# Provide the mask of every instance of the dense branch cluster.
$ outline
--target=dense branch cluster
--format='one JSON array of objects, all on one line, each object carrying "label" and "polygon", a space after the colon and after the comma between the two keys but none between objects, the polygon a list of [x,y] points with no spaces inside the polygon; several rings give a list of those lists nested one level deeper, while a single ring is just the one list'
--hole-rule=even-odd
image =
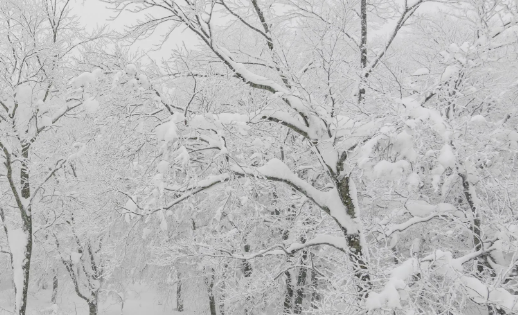
[{"label": "dense branch cluster", "polygon": [[[124,31],[116,34],[101,28],[88,35],[71,14],[72,2],[53,0],[6,0],[0,4],[0,171],[0,257],[11,280],[15,315],[32,314],[27,304],[31,292],[52,291],[53,314],[68,314],[57,298],[64,283],[72,288],[68,293],[87,303],[89,315],[104,314],[103,305],[128,305],[137,282],[179,312],[227,314],[518,314],[518,223],[516,213],[518,185],[518,120],[516,116],[516,83],[518,79],[517,2],[508,0],[468,0],[446,1],[410,0],[102,0],[118,18],[130,18]],[[146,53],[132,52],[142,39],[155,40],[154,48],[165,56],[160,61]],[[170,48],[179,32],[188,33],[194,44]]]}]

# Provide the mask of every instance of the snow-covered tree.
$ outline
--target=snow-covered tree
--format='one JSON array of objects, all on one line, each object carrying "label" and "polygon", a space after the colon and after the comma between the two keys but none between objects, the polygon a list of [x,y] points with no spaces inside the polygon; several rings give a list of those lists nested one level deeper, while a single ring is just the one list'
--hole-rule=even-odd
[{"label": "snow-covered tree", "polygon": [[93,105],[96,101],[85,92],[96,78],[97,73],[86,73],[69,82],[75,75],[69,68],[76,48],[87,40],[69,13],[70,9],[69,2],[23,0],[23,1],[8,0],[0,2],[0,58],[1,62],[0,79],[0,146],[3,171],[1,185],[3,196],[0,205],[1,220],[8,244],[14,283],[15,297],[15,314],[25,314],[33,248],[34,219],[43,188],[56,172],[68,164],[72,157],[47,155],[40,140],[57,129],[61,120],[72,113],[83,104]]},{"label": "snow-covered tree", "polygon": [[[114,298],[124,312],[129,290],[136,281],[155,288],[162,303],[176,305],[176,311],[215,314],[515,314],[518,310],[517,266],[518,226],[516,208],[518,133],[515,107],[517,74],[516,0],[429,1],[425,0],[178,0],[103,0],[128,20],[128,28],[112,41],[81,42],[80,33],[65,14],[70,3],[36,2],[43,10],[28,9],[30,1],[2,3],[2,83],[1,146],[5,172],[0,174],[2,226],[9,240],[0,249],[11,259],[17,297],[17,314],[24,314],[32,252],[49,266],[34,268],[40,279],[58,274],[88,304],[90,314],[101,313],[105,299]],[[147,38],[146,44],[161,35],[153,47],[166,57],[159,61],[125,46]],[[182,31],[196,43],[174,48],[169,41]]]},{"label": "snow-covered tree", "polygon": [[[513,269],[512,250],[516,218],[503,205],[512,208],[512,197],[505,197],[509,187],[514,187],[514,179],[487,182],[495,176],[487,165],[496,157],[507,160],[505,174],[514,174],[514,131],[509,114],[513,80],[512,74],[499,75],[497,67],[509,69],[513,59],[505,60],[516,44],[511,39],[515,10],[513,2],[462,1],[433,6],[425,1],[397,1],[372,4],[367,1],[250,1],[109,1],[119,10],[129,9],[137,13],[153,8],[157,13],[133,25],[127,37],[131,39],[157,32],[168,34],[180,27],[195,34],[200,46],[188,52],[173,52],[153,84],[162,86],[160,102],[168,109],[172,119],[156,128],[162,160],[154,177],[155,200],[142,209],[145,215],[164,213],[171,210],[221,217],[234,185],[239,186],[238,198],[247,197],[247,184],[260,193],[282,190],[284,199],[290,190],[313,204],[298,209],[314,216],[313,209],[319,208],[324,215],[319,227],[300,238],[284,238],[281,245],[274,245],[275,235],[261,241],[253,252],[242,250],[259,238],[253,237],[241,244],[241,253],[211,243],[204,255],[246,261],[283,254],[290,256],[300,251],[302,260],[307,259],[309,247],[327,245],[347,254],[345,264],[324,264],[331,274],[340,268],[340,275],[333,282],[319,306],[322,312],[335,312],[345,304],[357,312],[400,309],[413,312],[456,312],[473,302],[501,312],[515,310],[510,279],[497,285],[496,260],[501,260],[508,273]],[[238,205],[245,222],[253,217],[245,203]],[[453,284],[449,295],[440,295],[446,283]],[[274,211],[273,199],[263,203],[265,210]],[[282,200],[283,207],[297,206],[297,202]],[[489,218],[499,213],[501,226]],[[505,251],[494,247],[506,241]],[[482,181],[480,171],[489,172]],[[489,136],[485,143],[479,133]],[[455,26],[454,34],[445,28]],[[259,202],[257,192],[251,199]],[[245,235],[251,231],[236,229]],[[425,226],[426,233],[417,233]],[[191,87],[190,97],[184,95]]]}]

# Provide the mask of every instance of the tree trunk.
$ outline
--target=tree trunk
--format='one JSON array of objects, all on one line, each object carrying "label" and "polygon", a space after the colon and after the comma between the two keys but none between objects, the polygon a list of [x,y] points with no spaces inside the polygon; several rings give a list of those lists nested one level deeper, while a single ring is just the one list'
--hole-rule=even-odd
[{"label": "tree trunk", "polygon": [[360,6],[361,6],[360,10],[361,26],[361,41],[360,45],[361,53],[361,68],[364,69],[367,65],[367,46],[366,48],[367,42],[367,0],[361,0]]},{"label": "tree trunk", "polygon": [[[345,236],[349,250],[349,258],[353,265],[354,272],[357,283],[358,291],[362,297],[368,292],[371,286],[370,279],[367,268],[367,264],[365,260],[359,232],[353,234],[348,232],[347,229],[337,222]],[[339,195],[343,204],[346,208],[347,213],[352,219],[356,219],[358,209],[356,209],[350,192],[350,177],[345,177],[337,181]]]},{"label": "tree trunk", "polygon": [[97,315],[97,310],[98,304],[97,306],[97,301],[93,301],[95,302],[88,302],[89,310],[89,315]]},{"label": "tree trunk", "polygon": [[[294,304],[294,313],[297,314],[301,314],[302,312],[302,307],[304,295],[304,286],[306,282],[307,274],[307,269],[303,267],[301,267],[298,274],[297,281],[297,286],[295,299]],[[303,265],[306,261],[308,256],[308,252],[304,249],[302,256],[302,263]]]},{"label": "tree trunk", "polygon": [[56,304],[57,295],[58,291],[58,279],[57,270],[54,269],[53,282],[52,292],[51,301],[52,304]]},{"label": "tree trunk", "polygon": [[24,259],[22,263],[22,287],[20,288],[15,287],[15,295],[21,288],[22,294],[20,304],[15,306],[18,315],[26,315],[27,298],[30,275],[30,269],[32,254],[32,223],[31,208],[30,204],[25,204],[26,201],[30,200],[30,186],[28,166],[29,153],[30,145],[25,142],[22,146],[22,157],[20,174],[21,190],[21,197],[24,201],[19,209],[21,215],[23,232],[24,232],[27,242],[24,249]]},{"label": "tree trunk", "polygon": [[[28,226],[28,230],[25,230],[26,226],[24,226],[24,233],[27,239],[27,243],[24,249],[24,259],[21,265],[21,271],[20,275],[22,280],[20,288],[19,283],[15,280],[15,296],[17,297],[19,292],[21,291],[21,298],[19,302],[16,298],[15,305],[15,313],[18,315],[25,315],[26,313],[27,300],[29,279],[30,277],[30,268],[32,253],[32,224]],[[17,277],[18,272],[14,268],[20,268],[17,266],[13,266],[13,274]]]},{"label": "tree trunk", "polygon": [[507,313],[506,311],[502,309],[498,309],[494,306],[492,305],[488,305],[488,315],[506,315]]},{"label": "tree trunk", "polygon": [[182,291],[182,286],[181,275],[182,274],[178,273],[177,286],[176,295],[177,311],[179,312],[183,312],[184,309]]},{"label": "tree trunk", "polygon": [[[473,240],[475,251],[479,251],[483,248],[481,230],[481,222],[480,215],[475,198],[476,198],[474,189],[475,189],[469,181],[467,174],[463,174],[459,173],[462,181],[464,195],[472,213],[473,219],[473,224],[471,228],[473,236]],[[488,261],[488,257],[484,255],[476,259],[476,264],[477,274],[480,278],[485,268],[486,269],[493,271],[491,266]],[[492,305],[487,305],[488,315],[502,315],[506,314],[506,311],[502,309],[497,309]],[[496,273],[492,272],[491,276],[495,278]]]},{"label": "tree trunk", "polygon": [[317,304],[320,300],[320,295],[318,291],[318,282],[316,276],[316,271],[314,270],[312,270],[311,275],[312,294],[311,301],[311,306],[313,309],[317,309],[318,308]]},{"label": "tree trunk", "polygon": [[[472,232],[475,251],[478,251],[482,249],[481,230],[480,226],[481,224],[480,215],[475,200],[476,196],[473,195],[473,188],[468,180],[467,175],[463,174],[459,174],[462,180],[463,188],[464,195],[472,213],[473,219],[473,224],[471,228]],[[483,272],[485,263],[484,264],[483,258],[477,258],[477,271],[480,275]]]},{"label": "tree trunk", "polygon": [[[244,276],[247,278],[251,276],[252,270],[251,264],[250,264],[248,260],[243,260],[243,268]],[[250,245],[245,245],[244,248],[244,250],[247,254],[250,250]]]},{"label": "tree trunk", "polygon": [[293,287],[292,283],[291,274],[289,270],[285,271],[286,279],[286,292],[283,306],[284,312],[284,314],[290,314],[292,313],[292,309],[293,291]]},{"label": "tree trunk", "polygon": [[[245,278],[249,278],[251,276],[252,272],[252,267],[249,261],[247,260],[243,260],[243,270]],[[248,307],[250,300],[250,296],[247,296],[246,298],[245,311],[245,315],[250,315],[251,313],[248,308]],[[248,252],[250,251],[250,245],[246,244],[243,251]]]},{"label": "tree trunk", "polygon": [[209,300],[210,314],[213,315],[217,315],[216,308],[215,298],[213,294],[209,296]]},{"label": "tree trunk", "polygon": [[209,303],[210,315],[217,315],[215,298],[213,289],[214,285],[214,271],[212,271],[209,277],[208,276],[205,280],[207,286],[207,290],[209,299]]},{"label": "tree trunk", "polygon": [[[288,269],[285,273],[286,278],[285,282],[286,286],[286,291],[283,306],[283,310],[284,314],[292,314],[293,310],[293,301],[294,291],[291,274]],[[291,205],[287,210],[287,219],[292,222],[295,218],[295,206]],[[290,229],[285,229],[282,233],[282,237],[283,241],[288,240]],[[288,255],[287,260],[289,263],[290,259]]]},{"label": "tree trunk", "polygon": [[[361,34],[360,51],[361,55],[360,59],[361,71],[365,70],[367,63],[367,0],[361,0],[360,8],[361,28]],[[368,76],[368,74],[361,73],[359,89],[358,94],[358,104],[362,104],[364,102],[365,94],[365,80]]]},{"label": "tree trunk", "polygon": [[225,313],[225,273],[227,266],[227,264],[225,264],[223,268],[223,279],[221,283],[221,293],[219,301],[219,307],[220,315],[224,315]]}]

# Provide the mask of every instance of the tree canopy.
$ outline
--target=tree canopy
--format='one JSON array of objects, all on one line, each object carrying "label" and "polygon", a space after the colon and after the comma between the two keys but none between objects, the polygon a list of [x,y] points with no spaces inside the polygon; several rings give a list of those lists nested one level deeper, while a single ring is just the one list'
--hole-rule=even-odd
[{"label": "tree canopy", "polygon": [[[518,196],[517,41],[518,3],[508,0],[122,0],[102,0],[116,19],[123,19],[126,29],[117,32],[104,27],[88,32],[71,12],[82,4],[65,0],[6,0],[0,4],[0,175],[1,261],[12,299],[5,303],[17,314],[67,314],[73,310],[58,298],[81,300],[83,314],[116,314],[113,305],[119,305],[118,314],[130,314],[136,285],[145,287],[169,311],[190,314],[518,314],[518,218],[515,213]],[[51,296],[46,310],[31,308],[31,295],[48,291]],[[173,45],[179,31],[188,34],[194,45]],[[159,50],[161,60],[149,54]]]}]

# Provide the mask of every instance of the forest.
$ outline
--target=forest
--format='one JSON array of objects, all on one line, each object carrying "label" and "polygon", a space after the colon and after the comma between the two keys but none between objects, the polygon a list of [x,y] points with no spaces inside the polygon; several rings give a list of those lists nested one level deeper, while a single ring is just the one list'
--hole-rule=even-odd
[{"label": "forest", "polygon": [[[256,315],[295,314],[328,315],[518,315],[518,0],[0,0],[0,315]],[[95,2],[101,6],[95,15],[109,14],[109,20],[86,26],[84,5]]]}]

